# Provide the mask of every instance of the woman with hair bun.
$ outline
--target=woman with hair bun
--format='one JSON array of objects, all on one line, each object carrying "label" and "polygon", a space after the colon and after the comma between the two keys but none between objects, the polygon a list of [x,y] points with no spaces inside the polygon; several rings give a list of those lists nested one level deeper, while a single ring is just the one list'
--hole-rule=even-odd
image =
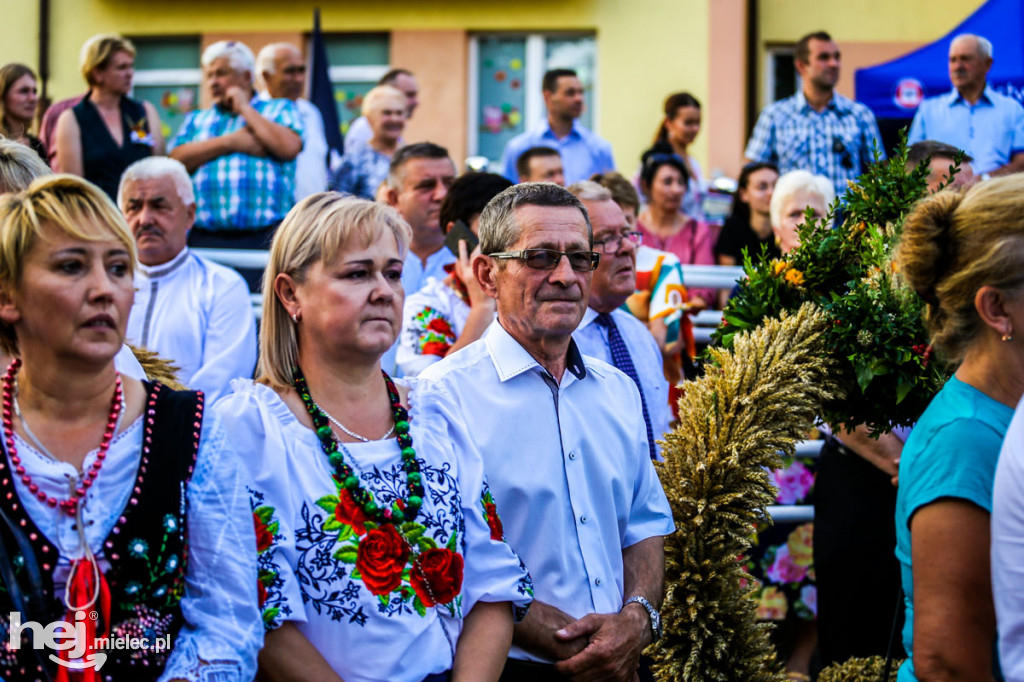
[{"label": "woman with hair bun", "polygon": [[900,464],[896,512],[897,556],[900,562],[906,609],[903,641],[910,659],[899,669],[899,682],[918,680],[992,680],[1000,667],[993,655],[996,627],[989,553],[993,481],[1000,448],[1016,405],[1024,391],[1024,216],[1024,176],[1009,176],[982,183],[961,194],[943,191],[923,200],[907,218],[896,259],[909,284],[927,302],[926,322],[936,354],[956,367],[955,373],[927,408],[906,443]]}]

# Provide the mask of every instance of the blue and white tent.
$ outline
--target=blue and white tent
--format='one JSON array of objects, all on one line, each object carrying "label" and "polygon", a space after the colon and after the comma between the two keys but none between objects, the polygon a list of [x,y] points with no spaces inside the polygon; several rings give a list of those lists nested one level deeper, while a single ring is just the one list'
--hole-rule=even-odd
[{"label": "blue and white tent", "polygon": [[855,71],[855,98],[870,108],[878,120],[888,148],[894,143],[896,131],[911,121],[918,106],[923,99],[950,92],[951,86],[948,75],[948,51],[953,38],[962,33],[973,33],[989,39],[993,44],[993,64],[988,81],[996,90],[1024,102],[1024,0],[989,0],[943,38],[889,62]]}]

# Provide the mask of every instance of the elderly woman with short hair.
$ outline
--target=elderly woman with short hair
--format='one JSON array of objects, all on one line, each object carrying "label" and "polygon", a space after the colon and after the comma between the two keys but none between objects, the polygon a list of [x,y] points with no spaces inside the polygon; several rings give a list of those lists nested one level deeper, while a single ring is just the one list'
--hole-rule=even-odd
[{"label": "elderly woman with short hair", "polygon": [[379,85],[368,92],[363,101],[362,112],[372,129],[372,136],[366,144],[347,151],[340,166],[331,179],[330,189],[372,200],[378,188],[387,178],[392,157],[399,145],[407,118],[407,99],[404,93],[391,85]]}]

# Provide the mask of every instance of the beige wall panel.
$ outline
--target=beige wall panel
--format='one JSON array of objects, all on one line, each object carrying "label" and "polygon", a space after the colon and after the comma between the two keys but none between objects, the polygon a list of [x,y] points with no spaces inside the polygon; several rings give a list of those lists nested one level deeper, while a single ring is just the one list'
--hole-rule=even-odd
[{"label": "beige wall panel", "polygon": [[408,142],[430,141],[447,147],[459,171],[463,170],[466,151],[467,110],[466,99],[468,72],[468,40],[465,30],[395,30],[391,35],[390,61],[392,66],[406,68],[415,73],[419,84],[420,104],[408,124],[403,138]]}]

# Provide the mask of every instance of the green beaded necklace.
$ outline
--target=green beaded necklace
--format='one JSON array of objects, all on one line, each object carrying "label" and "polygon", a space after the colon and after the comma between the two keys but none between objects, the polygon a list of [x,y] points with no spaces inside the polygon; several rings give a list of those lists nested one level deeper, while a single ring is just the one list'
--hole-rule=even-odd
[{"label": "green beaded necklace", "polygon": [[369,518],[379,523],[399,524],[415,518],[423,502],[424,491],[422,478],[409,430],[408,412],[401,404],[398,392],[391,378],[382,370],[394,417],[398,445],[401,451],[402,469],[406,473],[407,497],[403,500],[396,500],[391,507],[380,508],[369,491],[361,486],[359,478],[350,465],[345,462],[345,455],[352,459],[351,453],[335,438],[326,415],[313,399],[301,369],[297,366],[293,372],[293,383],[311,418],[322,449],[334,469],[337,479],[349,493],[354,502],[360,506]]}]

